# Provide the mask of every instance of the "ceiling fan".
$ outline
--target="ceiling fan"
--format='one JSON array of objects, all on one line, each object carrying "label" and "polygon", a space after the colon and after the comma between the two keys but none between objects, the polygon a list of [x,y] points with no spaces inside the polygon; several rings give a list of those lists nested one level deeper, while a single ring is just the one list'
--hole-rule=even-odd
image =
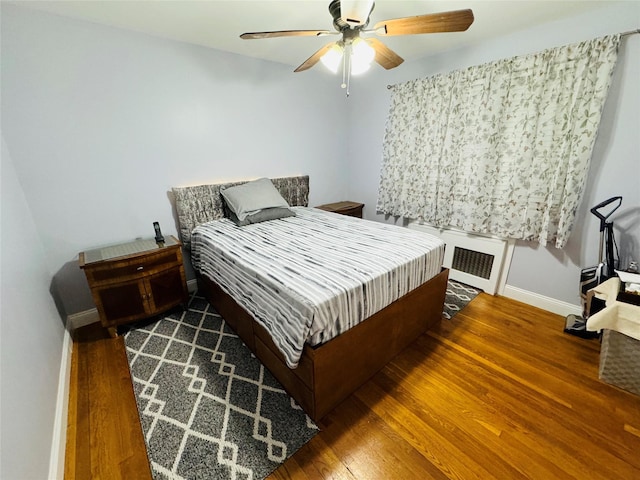
[{"label": "ceiling fan", "polygon": [[291,30],[244,33],[239,38],[246,39],[259,39],[281,37],[341,35],[341,39],[323,46],[294,70],[300,72],[310,68],[320,61],[336,73],[342,62],[343,72],[342,88],[347,88],[348,97],[350,76],[367,70],[373,60],[386,69],[395,68],[405,60],[376,38],[361,38],[361,34],[372,34],[380,36],[389,36],[466,31],[474,20],[472,10],[468,9],[394,19],[381,21],[375,24],[372,29],[367,29],[375,3],[374,1],[366,1],[332,0],[329,5],[329,11],[333,19],[333,25],[336,31],[324,30]]}]

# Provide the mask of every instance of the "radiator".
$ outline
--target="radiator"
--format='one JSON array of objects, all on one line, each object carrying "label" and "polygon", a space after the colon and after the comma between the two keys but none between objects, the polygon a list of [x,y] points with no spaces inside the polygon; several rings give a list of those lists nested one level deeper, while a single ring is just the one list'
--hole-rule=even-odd
[{"label": "radiator", "polygon": [[513,246],[513,241],[487,236],[476,235],[452,229],[441,229],[415,221],[408,223],[408,228],[426,232],[441,238],[446,244],[443,265],[450,269],[449,278],[481,289],[486,293],[495,294],[498,290],[501,280],[505,281]]}]

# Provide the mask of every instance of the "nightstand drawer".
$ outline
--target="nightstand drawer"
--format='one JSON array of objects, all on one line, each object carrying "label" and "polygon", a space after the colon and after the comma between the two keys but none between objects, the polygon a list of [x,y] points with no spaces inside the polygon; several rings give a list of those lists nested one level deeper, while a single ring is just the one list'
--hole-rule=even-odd
[{"label": "nightstand drawer", "polygon": [[101,283],[111,281],[109,280],[125,281],[129,278],[137,278],[148,275],[179,265],[179,250],[176,248],[171,248],[166,251],[152,255],[142,257],[128,260],[110,262],[85,269],[86,273],[91,277],[94,282]]}]

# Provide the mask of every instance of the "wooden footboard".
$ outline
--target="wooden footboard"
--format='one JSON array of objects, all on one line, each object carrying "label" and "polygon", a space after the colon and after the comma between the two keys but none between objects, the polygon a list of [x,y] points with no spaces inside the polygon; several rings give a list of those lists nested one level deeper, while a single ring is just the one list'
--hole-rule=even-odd
[{"label": "wooden footboard", "polygon": [[296,369],[290,369],[266,330],[214,282],[202,276],[202,286],[207,299],[313,420],[318,421],[352,393],[418,337],[441,321],[449,270],[443,269],[440,274],[341,335],[317,347],[305,346],[299,365]]}]

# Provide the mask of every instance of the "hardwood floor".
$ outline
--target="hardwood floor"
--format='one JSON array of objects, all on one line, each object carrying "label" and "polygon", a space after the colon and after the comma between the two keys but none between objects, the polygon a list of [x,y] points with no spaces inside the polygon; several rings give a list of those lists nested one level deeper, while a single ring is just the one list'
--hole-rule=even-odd
[{"label": "hardwood floor", "polygon": [[65,470],[65,479],[150,479],[151,475],[128,367],[123,339],[110,337],[107,330],[94,323],[75,332],[72,356]]},{"label": "hardwood floor", "polygon": [[[481,294],[451,321],[443,320],[441,330],[424,335],[324,419],[320,425],[321,431],[268,478],[275,479],[466,479],[478,478],[515,479],[640,479],[640,397],[598,381],[599,340],[584,340],[562,333],[564,318],[505,298]],[[66,471],[65,479],[113,478],[144,479],[150,475],[121,338],[109,339],[100,329],[89,326],[78,331],[73,354]]]}]

